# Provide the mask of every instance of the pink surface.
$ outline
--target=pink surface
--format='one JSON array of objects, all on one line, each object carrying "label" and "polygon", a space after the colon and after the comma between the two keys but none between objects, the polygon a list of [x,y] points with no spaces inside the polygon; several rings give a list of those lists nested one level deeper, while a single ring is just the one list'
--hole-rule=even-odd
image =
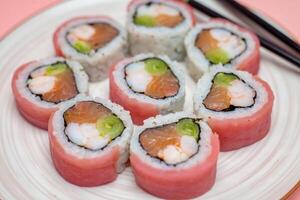
[{"label": "pink surface", "polygon": [[[299,22],[300,14],[299,10],[300,6],[300,0],[248,0],[238,0],[241,2],[251,7],[259,10],[277,22],[282,26],[286,28],[289,32],[293,34],[298,41],[300,41],[300,26]],[[0,39],[1,39],[16,27],[24,21],[31,16],[52,5],[62,0],[11,0],[7,1],[3,0],[0,0]],[[292,200],[296,199],[300,199],[300,188],[291,197]]]}]

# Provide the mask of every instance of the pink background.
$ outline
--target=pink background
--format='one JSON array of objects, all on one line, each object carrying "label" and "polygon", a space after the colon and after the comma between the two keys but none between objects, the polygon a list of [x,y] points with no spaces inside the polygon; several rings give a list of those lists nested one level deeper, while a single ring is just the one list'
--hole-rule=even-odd
[{"label": "pink background", "polygon": [[[239,0],[244,4],[261,11],[266,15],[270,17],[279,24],[283,27],[294,36],[296,40],[300,41],[300,10],[300,0]],[[54,4],[62,0],[0,0],[0,39],[2,39],[11,31],[31,16],[41,11]],[[300,199],[300,188],[288,199],[291,200],[295,200]]]}]

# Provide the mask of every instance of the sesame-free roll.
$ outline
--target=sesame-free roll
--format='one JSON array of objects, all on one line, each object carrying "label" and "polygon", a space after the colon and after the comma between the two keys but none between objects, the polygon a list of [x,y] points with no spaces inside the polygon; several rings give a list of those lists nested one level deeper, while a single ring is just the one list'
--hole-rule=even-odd
[{"label": "sesame-free roll", "polygon": [[72,59],[78,61],[84,66],[85,70],[89,76],[90,81],[94,82],[102,80],[107,77],[108,68],[112,64],[125,57],[127,50],[126,30],[118,23],[108,16],[84,16],[82,17],[76,17],[69,20],[60,25],[54,34],[53,40],[55,49],[57,55]]},{"label": "sesame-free roll", "polygon": [[141,54],[134,57],[122,60],[111,68],[109,77],[110,91],[110,99],[114,102],[119,104],[129,111],[135,124],[142,124],[144,119],[160,114],[165,114],[172,112],[179,111],[183,109],[185,94],[185,75],[180,64],[175,61],[171,61],[167,56],[155,56],[152,54]]},{"label": "sesame-free roll", "polygon": [[64,179],[73,184],[81,186],[95,186],[104,184],[112,181],[116,179],[118,173],[122,172],[125,168],[129,152],[129,142],[133,129],[133,125],[129,113],[120,106],[112,103],[108,100],[98,98],[94,99],[90,97],[79,96],[76,99],[63,103],[59,109],[52,115],[49,121],[48,131],[50,144],[51,156],[54,164],[57,170]]},{"label": "sesame-free roll", "polygon": [[265,137],[269,130],[271,122],[271,118],[274,96],[270,86],[263,80],[247,72],[239,71],[222,67],[216,67],[211,70],[211,72],[204,74],[197,84],[194,99],[194,106],[197,113],[201,116],[205,116],[212,130],[219,135],[221,147],[221,151],[228,151],[238,149],[256,142]]},{"label": "sesame-free roll", "polygon": [[47,129],[49,119],[51,114],[58,109],[59,105],[63,102],[74,98],[78,95],[87,93],[88,89],[88,75],[83,71],[83,67],[77,62],[57,57],[28,62],[22,65],[15,71],[12,80],[12,88],[18,109],[22,116],[35,126],[45,129]]},{"label": "sesame-free roll", "polygon": [[130,143],[130,162],[137,185],[149,193],[165,199],[188,199],[196,197],[205,193],[214,185],[216,174],[216,167],[219,150],[219,144],[218,135],[214,134],[206,122],[188,113],[178,112],[145,120],[144,125],[136,128]]},{"label": "sesame-free roll", "polygon": [[183,60],[185,55],[184,42],[184,38],[195,22],[195,18],[192,9],[186,4],[182,2],[174,0],[132,0],[128,7],[127,24],[128,37],[130,46],[129,51],[134,55],[142,53],[153,53],[157,55],[167,55],[173,60]]},{"label": "sesame-free roll", "polygon": [[211,67],[220,64],[228,68],[232,68],[247,71],[255,75],[259,69],[260,55],[259,50],[260,44],[256,35],[252,32],[229,22],[223,19],[213,19],[205,23],[200,23],[190,31],[185,39],[185,45],[187,52],[187,61],[190,73],[195,80],[199,79],[203,73],[209,71]]}]

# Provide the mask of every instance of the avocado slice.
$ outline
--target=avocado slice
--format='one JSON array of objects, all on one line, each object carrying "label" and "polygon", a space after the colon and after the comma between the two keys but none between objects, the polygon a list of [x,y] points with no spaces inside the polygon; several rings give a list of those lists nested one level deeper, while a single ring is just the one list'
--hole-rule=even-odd
[{"label": "avocado slice", "polygon": [[155,20],[152,16],[146,15],[141,15],[139,16],[135,16],[134,19],[134,24],[147,27],[153,27],[157,24],[155,24]]},{"label": "avocado slice", "polygon": [[168,68],[167,64],[162,60],[158,58],[150,58],[146,60],[145,61],[145,68],[148,73],[152,75],[163,75],[167,72]]},{"label": "avocado slice", "polygon": [[46,69],[46,70],[45,74],[49,76],[53,76],[57,75],[66,71],[68,67],[67,66],[65,63],[55,63],[57,64],[47,66]]},{"label": "avocado slice", "polygon": [[233,81],[239,78],[235,75],[231,73],[226,73],[220,72],[216,74],[213,80],[214,84],[222,86],[229,86],[231,83]]},{"label": "avocado slice", "polygon": [[200,136],[200,130],[198,124],[197,124],[191,119],[182,119],[176,123],[176,129],[179,134],[183,136],[184,135],[190,136],[194,137],[196,141],[198,141]]},{"label": "avocado slice", "polygon": [[117,137],[123,132],[124,128],[125,128],[123,123],[117,116],[113,115],[109,115],[105,117],[98,119],[96,123],[96,127],[98,131],[100,136],[103,137],[109,134],[110,140],[112,140]]},{"label": "avocado slice", "polygon": [[212,49],[206,52],[205,55],[208,60],[214,64],[226,64],[230,61],[229,54],[228,56],[227,52],[220,48],[216,48],[218,49]]}]

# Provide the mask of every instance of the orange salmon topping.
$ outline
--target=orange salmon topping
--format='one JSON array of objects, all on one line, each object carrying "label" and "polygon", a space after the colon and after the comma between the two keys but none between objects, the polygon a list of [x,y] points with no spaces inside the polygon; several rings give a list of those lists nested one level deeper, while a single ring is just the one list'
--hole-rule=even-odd
[{"label": "orange salmon topping", "polygon": [[151,81],[147,86],[145,93],[147,95],[153,98],[161,98],[168,97],[176,95],[179,89],[179,84],[177,79],[169,70],[166,74],[158,76],[153,76],[152,80]]},{"label": "orange salmon topping", "polygon": [[160,15],[159,15],[155,17],[155,21],[157,26],[164,26],[172,28],[176,26],[181,23],[184,19],[181,15],[172,16],[170,15],[162,14]]},{"label": "orange salmon topping", "polygon": [[71,70],[69,69],[65,70],[67,71],[54,76],[57,78],[53,89],[52,90],[48,92],[43,94],[42,97],[43,100],[51,102],[56,103],[70,99],[76,96],[78,93],[76,85],[75,79]]},{"label": "orange salmon topping", "polygon": [[114,38],[118,35],[118,30],[110,25],[109,24],[99,23],[100,24],[95,24],[91,26],[95,29],[95,33],[92,36],[87,42],[95,49],[100,48],[107,44],[108,43]]},{"label": "orange salmon topping", "polygon": [[211,109],[209,110],[221,111],[230,107],[231,104],[230,103],[231,98],[230,97],[228,94],[227,88],[223,86],[219,86],[213,85],[211,90],[205,99],[204,98],[203,104],[204,104],[206,108]]},{"label": "orange salmon topping", "polygon": [[79,102],[69,109],[64,113],[64,118],[67,123],[71,123],[71,122],[80,124],[85,123],[96,123],[99,118],[108,115],[112,113],[109,109],[100,104],[94,102],[88,101],[82,101],[84,102]]},{"label": "orange salmon topping", "polygon": [[169,145],[174,145],[179,147],[180,145],[180,141],[181,137],[176,131],[176,126],[173,124],[169,124],[171,125],[166,125],[166,126],[153,129],[148,129],[143,132],[140,136],[140,140],[142,147],[146,150],[148,154],[154,157],[158,157],[158,154],[160,150],[162,150]]},{"label": "orange salmon topping", "polygon": [[207,53],[209,51],[213,49],[217,49],[218,47],[218,41],[211,35],[209,30],[205,30],[198,34],[196,41],[196,47],[198,47],[203,53]]}]

